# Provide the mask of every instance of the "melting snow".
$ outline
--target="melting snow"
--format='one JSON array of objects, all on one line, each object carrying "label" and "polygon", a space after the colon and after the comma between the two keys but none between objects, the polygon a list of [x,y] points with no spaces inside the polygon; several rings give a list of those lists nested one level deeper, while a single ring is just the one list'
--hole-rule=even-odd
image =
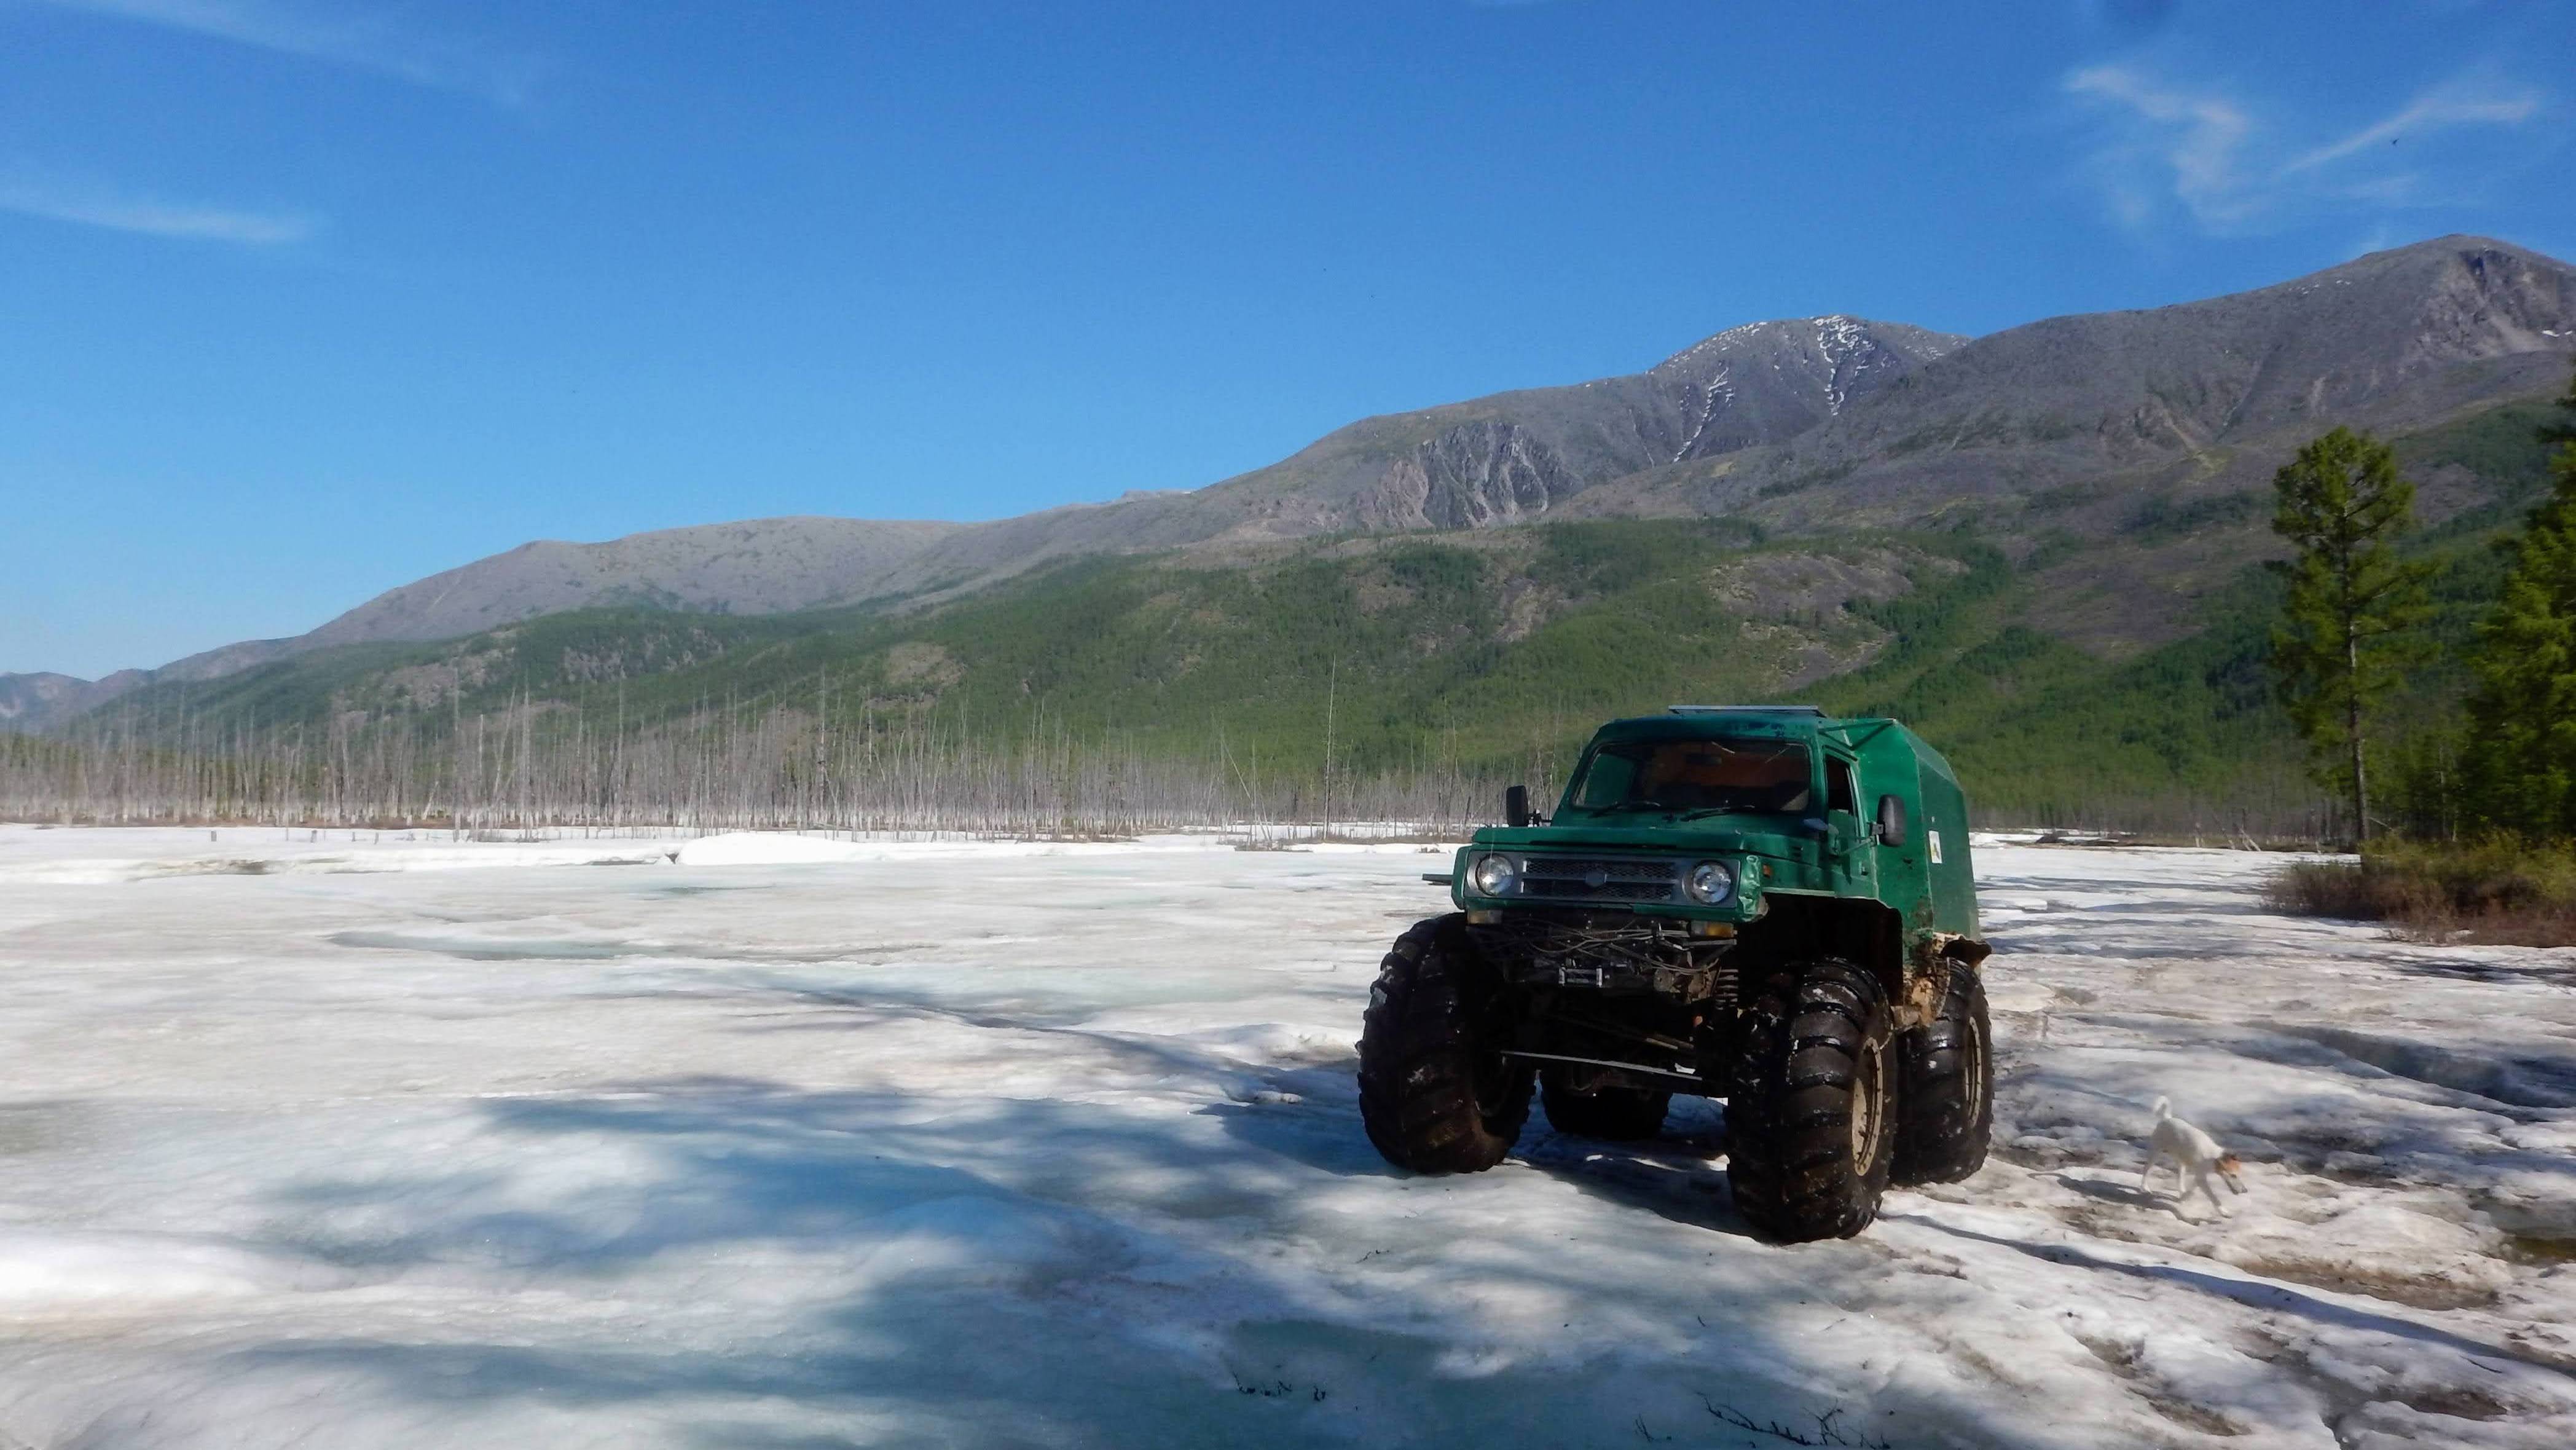
[{"label": "melting snow", "polygon": [[1691,435],[1673,455],[1672,462],[1679,462],[1697,448],[1709,429],[1734,400],[1735,392],[1731,379],[1731,364],[1721,361],[1701,390],[1701,407]]},{"label": "melting snow", "polygon": [[1886,356],[1867,335],[1859,319],[1841,315],[1831,315],[1810,320],[1816,329],[1813,348],[1823,364],[1825,397],[1829,414],[1838,415],[1858,378]]},{"label": "melting snow", "polygon": [[[1999,1156],[1969,1184],[1895,1195],[1863,1238],[1783,1249],[1748,1238],[1725,1196],[1716,1107],[1684,1104],[1657,1143],[1621,1147],[1530,1128],[1512,1162],[1468,1179],[1403,1178],[1385,1169],[1358,1131],[1349,1053],[1378,953],[1403,923],[1443,905],[1412,846],[1239,853],[1202,838],[1075,846],[845,843],[844,859],[782,861],[780,838],[492,845],[0,828],[0,967],[10,987],[0,1107],[0,1445],[1214,1445],[1747,1443],[1719,1417],[1890,1446],[2566,1446],[2576,1431],[2576,954],[2389,944],[2368,928],[2266,916],[2253,895],[2268,860],[2230,853],[1980,847],[2000,1057]],[[2225,1220],[2138,1189],[2148,1105],[2160,1094],[2246,1157],[2248,1192]]]}]

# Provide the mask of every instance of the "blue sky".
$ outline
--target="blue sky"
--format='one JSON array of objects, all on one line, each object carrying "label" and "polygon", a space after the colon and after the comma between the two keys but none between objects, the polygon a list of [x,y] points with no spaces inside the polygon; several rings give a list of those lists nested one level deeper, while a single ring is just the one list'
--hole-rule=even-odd
[{"label": "blue sky", "polygon": [[2157,304],[2272,282],[2376,247],[2469,230],[2576,258],[2576,4],[2222,4],[2137,0],[1806,6],[1679,0],[1068,3],[387,3],[365,0],[0,0],[0,668],[95,674],[249,637],[297,633],[389,586],[517,544],[773,514],[985,518],[1140,488],[1194,487],[1270,461],[1358,415],[1633,370],[1739,321],[1839,310],[1974,334],[2061,312]]}]

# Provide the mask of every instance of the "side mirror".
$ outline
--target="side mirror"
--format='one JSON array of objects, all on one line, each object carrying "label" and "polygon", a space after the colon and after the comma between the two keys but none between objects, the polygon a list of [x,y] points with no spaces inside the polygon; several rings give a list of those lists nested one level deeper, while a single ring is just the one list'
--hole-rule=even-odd
[{"label": "side mirror", "polygon": [[1880,844],[1892,847],[1902,847],[1907,844],[1907,817],[1903,801],[1897,795],[1887,794],[1880,797],[1877,806],[1875,825],[1876,837]]},{"label": "side mirror", "polygon": [[1507,823],[1511,828],[1517,829],[1529,826],[1532,820],[1527,786],[1517,784],[1507,787],[1505,801],[1505,815]]}]

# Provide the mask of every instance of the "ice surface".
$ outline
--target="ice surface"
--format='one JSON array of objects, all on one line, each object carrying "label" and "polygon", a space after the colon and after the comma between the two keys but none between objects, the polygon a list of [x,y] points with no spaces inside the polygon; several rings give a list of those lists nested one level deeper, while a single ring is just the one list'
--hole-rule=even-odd
[{"label": "ice surface", "polygon": [[767,832],[737,832],[709,836],[683,843],[672,857],[681,866],[730,866],[804,864],[862,859],[868,854],[862,844],[823,837]]},{"label": "ice surface", "polygon": [[[2576,953],[2393,944],[2366,927],[2268,917],[2253,892],[2270,860],[2228,853],[1980,846],[2000,1060],[1999,1157],[1968,1184],[1892,1196],[1863,1238],[1781,1249],[1748,1238],[1723,1190],[1719,1107],[1685,1102],[1654,1145],[1610,1146],[1531,1127],[1511,1162],[1468,1179],[1409,1178],[1386,1170],[1358,1132],[1350,1054],[1377,955],[1401,925],[1444,905],[1416,846],[1240,852],[1203,837],[1092,845],[567,838],[497,843],[322,833],[2,829],[0,853],[0,1446],[1779,1445],[1771,1424],[1821,1443],[1939,1446],[2573,1444],[2576,1421]],[[2138,1187],[2149,1106],[2159,1094],[2245,1157],[2248,1190],[2225,1220]]]}]

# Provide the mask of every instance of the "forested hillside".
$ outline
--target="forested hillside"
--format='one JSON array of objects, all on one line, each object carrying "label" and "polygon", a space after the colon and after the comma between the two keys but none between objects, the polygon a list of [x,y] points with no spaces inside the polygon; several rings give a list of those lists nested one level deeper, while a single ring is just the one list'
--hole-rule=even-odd
[{"label": "forested hillside", "polygon": [[[2014,554],[1974,528],[1795,536],[1732,520],[1598,520],[1480,531],[1336,536],[1236,550],[1077,559],[949,605],[744,617],[629,608],[558,614],[440,644],[364,644],[314,652],[207,683],[154,685],[92,718],[74,738],[146,740],[170,747],[243,732],[353,742],[388,730],[428,741],[498,727],[525,739],[721,729],[890,735],[930,729],[1006,751],[1036,740],[1188,766],[1252,787],[1308,790],[1331,769],[1343,782],[1413,774],[1552,782],[1594,722],[1675,702],[1799,700],[1908,718],[1952,755],[1991,818],[2184,830],[2298,830],[2321,809],[2261,664],[2275,585],[2257,563],[2200,599],[2176,637],[2111,654],[2078,647],[2060,626],[2106,578],[2132,578],[2109,561],[2185,539],[2218,556],[2263,553],[2268,499],[2246,492],[2177,512],[2146,501],[2133,525],[2108,542],[2060,538]],[[2445,638],[2463,641],[2498,568],[2487,541],[2523,508],[2543,478],[2537,404],[2510,406],[2401,440],[2400,453],[2446,515],[2416,545],[2440,563]],[[2428,699],[2442,689],[2456,651],[2427,669]]]}]

